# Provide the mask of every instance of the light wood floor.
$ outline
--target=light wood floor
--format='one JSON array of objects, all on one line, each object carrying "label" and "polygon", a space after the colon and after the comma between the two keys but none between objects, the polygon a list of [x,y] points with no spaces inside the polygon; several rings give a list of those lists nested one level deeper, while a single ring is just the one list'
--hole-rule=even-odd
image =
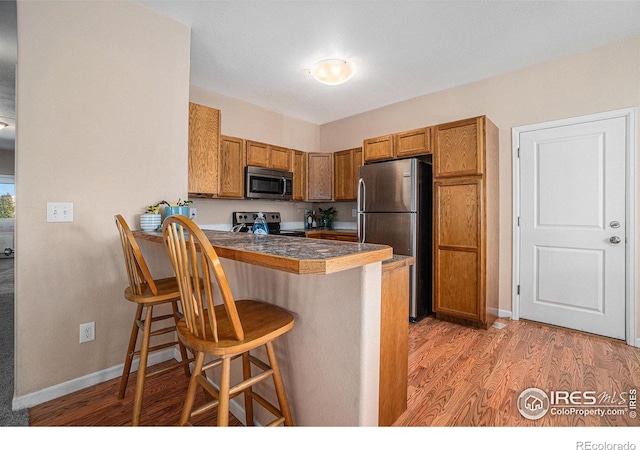
[{"label": "light wood floor", "polygon": [[[395,426],[639,426],[640,418],[631,419],[628,413],[621,416],[586,417],[575,415],[555,416],[548,414],[536,422],[523,418],[517,410],[517,398],[524,389],[534,386],[544,390],[588,390],[612,394],[640,388],[640,349],[630,347],[619,341],[525,321],[499,320],[508,326],[502,329],[479,330],[441,321],[429,317],[416,324],[410,324],[408,410],[396,421]],[[130,424],[135,378],[133,374],[125,400],[119,401],[116,396],[119,379],[109,381],[31,408],[30,421],[32,426],[121,426]],[[142,425],[175,425],[178,421],[187,384],[183,372],[175,371],[148,380],[141,420]],[[198,420],[195,425],[215,425],[215,412]],[[234,426],[241,424],[232,416]]]},{"label": "light wood floor", "polygon": [[507,326],[501,329],[480,330],[448,323],[429,317],[410,327],[408,408],[394,426],[640,426],[640,417],[631,418],[629,412],[621,416],[547,415],[535,421],[522,417],[517,408],[517,398],[524,389],[535,387],[546,391],[586,391],[605,392],[619,401],[621,392],[640,388],[640,349],[628,346],[624,342],[527,321],[498,320]]}]

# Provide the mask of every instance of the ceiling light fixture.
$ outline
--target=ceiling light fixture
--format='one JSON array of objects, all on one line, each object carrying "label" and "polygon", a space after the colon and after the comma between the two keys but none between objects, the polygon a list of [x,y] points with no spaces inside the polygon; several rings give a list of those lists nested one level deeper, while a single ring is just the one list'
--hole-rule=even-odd
[{"label": "ceiling light fixture", "polygon": [[10,126],[6,123],[2,122],[0,122],[0,130],[4,129],[5,127]]},{"label": "ceiling light fixture", "polygon": [[316,62],[310,70],[311,75],[318,81],[324,84],[331,85],[338,85],[343,83],[350,79],[354,72],[354,68],[351,63],[343,59],[327,59]]}]

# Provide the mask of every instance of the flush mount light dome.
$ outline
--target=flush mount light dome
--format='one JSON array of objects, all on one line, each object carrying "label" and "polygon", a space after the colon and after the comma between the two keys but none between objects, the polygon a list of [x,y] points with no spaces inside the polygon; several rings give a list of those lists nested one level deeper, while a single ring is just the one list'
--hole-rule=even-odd
[{"label": "flush mount light dome", "polygon": [[349,62],[342,59],[327,59],[316,62],[313,66],[310,71],[311,74],[315,79],[324,84],[331,85],[338,85],[343,83],[350,79],[354,72],[354,66]]}]

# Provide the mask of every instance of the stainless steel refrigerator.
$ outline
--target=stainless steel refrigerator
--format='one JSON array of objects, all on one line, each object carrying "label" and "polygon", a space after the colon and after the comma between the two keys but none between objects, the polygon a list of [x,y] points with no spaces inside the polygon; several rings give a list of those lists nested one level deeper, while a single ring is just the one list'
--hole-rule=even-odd
[{"label": "stainless steel refrigerator", "polygon": [[358,214],[358,237],[360,242],[383,244],[393,247],[394,254],[413,256],[417,261],[410,269],[410,293],[409,320],[416,321],[432,313],[432,166],[430,157],[370,163],[359,168],[359,178],[357,204]]}]

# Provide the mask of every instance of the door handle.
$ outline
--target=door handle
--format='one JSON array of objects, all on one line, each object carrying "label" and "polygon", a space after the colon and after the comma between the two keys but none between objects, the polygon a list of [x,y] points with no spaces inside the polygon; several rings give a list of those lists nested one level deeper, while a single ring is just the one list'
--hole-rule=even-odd
[{"label": "door handle", "polygon": [[612,243],[615,244],[619,244],[621,242],[621,238],[617,236],[613,236],[608,240]]}]

